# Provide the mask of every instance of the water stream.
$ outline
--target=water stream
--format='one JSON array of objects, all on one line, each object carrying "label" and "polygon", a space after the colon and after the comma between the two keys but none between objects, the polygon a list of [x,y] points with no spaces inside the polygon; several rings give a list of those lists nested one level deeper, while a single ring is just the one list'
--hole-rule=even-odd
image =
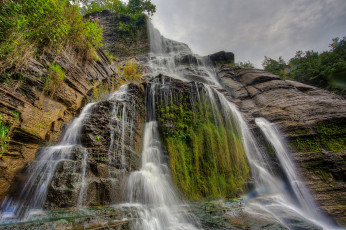
[{"label": "water stream", "polygon": [[[91,112],[95,103],[88,103],[82,111],[79,117],[76,118],[69,124],[61,142],[57,145],[50,147],[43,148],[38,154],[34,162],[30,164],[26,172],[28,176],[18,196],[14,198],[8,196],[2,204],[2,211],[1,220],[6,222],[6,219],[25,219],[29,216],[30,212],[36,213],[42,209],[46,200],[48,188],[59,162],[65,159],[69,159],[73,148],[80,143],[79,138],[83,122]],[[85,154],[83,154],[83,163],[86,158]],[[80,179],[83,180],[84,177]]]},{"label": "water stream", "polygon": [[[235,105],[226,99],[224,95],[219,92],[216,87],[221,87],[217,76],[213,68],[200,58],[192,53],[190,49],[184,44],[175,42],[162,37],[158,31],[151,25],[149,27],[151,51],[149,65],[153,71],[154,75],[159,73],[185,81],[196,81],[203,82],[204,92],[207,96],[213,105],[213,113],[215,118],[220,112],[227,118],[232,117],[237,123],[235,128],[241,133],[242,139],[255,184],[255,190],[244,199],[247,201],[246,211],[250,213],[267,219],[271,219],[280,223],[290,229],[330,229],[334,227],[325,216],[321,214],[308,190],[305,186],[302,180],[298,177],[296,169],[290,157],[285,144],[279,133],[272,124],[262,118],[256,119],[256,123],[260,128],[269,142],[273,145],[283,171],[288,180],[281,178],[274,172],[267,158],[267,154],[259,146],[241,113]],[[200,75],[204,80],[197,77],[191,77],[191,72],[198,74],[201,72],[205,73]],[[221,111],[215,104],[221,103]],[[229,121],[225,123],[231,124],[233,122]]]},{"label": "water stream", "polygon": [[182,230],[195,229],[197,224],[194,219],[187,211],[184,204],[176,192],[171,178],[170,171],[164,158],[160,140],[160,136],[158,130],[158,125],[155,114],[155,101],[156,85],[154,83],[147,91],[146,100],[148,101],[146,109],[147,111],[147,121],[144,128],[141,169],[132,173],[129,177],[128,181],[127,194],[128,200],[131,205],[136,205],[140,207],[139,212],[139,219],[133,223],[133,229],[142,230],[158,230],[162,229],[173,230]]},{"label": "water stream", "polygon": [[[280,191],[273,191],[268,188],[263,193],[269,197],[260,199],[252,202],[252,205],[259,207],[265,212],[274,214],[277,219],[292,229],[298,228],[299,219],[307,220],[317,226],[319,226],[325,229],[331,229],[335,227],[327,217],[323,215],[314,201],[309,191],[298,174],[298,169],[296,168],[288,150],[284,139],[278,128],[273,124],[263,118],[256,118],[256,123],[275,150],[276,155],[280,163],[280,165],[287,178],[287,182]],[[275,185],[275,181],[270,181],[274,187]],[[269,206],[265,200],[270,200]],[[276,185],[277,188],[280,188],[280,185]],[[293,223],[292,219],[296,219]],[[274,196],[271,195],[279,193]]]}]

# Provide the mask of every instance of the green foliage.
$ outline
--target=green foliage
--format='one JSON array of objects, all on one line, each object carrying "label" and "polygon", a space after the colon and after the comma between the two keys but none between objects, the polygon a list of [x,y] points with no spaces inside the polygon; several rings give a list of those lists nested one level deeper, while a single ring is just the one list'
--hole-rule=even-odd
[{"label": "green foliage", "polygon": [[202,110],[194,110],[192,105],[198,102],[192,102],[190,95],[186,94],[180,93],[176,102],[167,104],[164,100],[160,100],[156,101],[156,113],[160,126],[160,132],[165,145],[169,154],[170,166],[173,178],[186,197],[193,199],[197,199],[205,197],[211,198],[218,197],[234,197],[242,193],[249,176],[249,169],[247,164],[243,145],[241,139],[236,131],[224,125],[219,124],[214,118],[211,106],[207,100],[203,97],[200,108]]},{"label": "green foliage", "polygon": [[10,133],[10,129],[12,129],[8,126],[1,120],[2,116],[0,115],[0,148],[0,158],[1,158],[7,147],[8,143],[11,139],[9,135]]},{"label": "green foliage", "polygon": [[107,51],[105,51],[105,55],[106,54],[110,61],[111,62],[115,61],[114,60],[114,56],[112,55]]},{"label": "green foliage", "polygon": [[48,73],[48,74],[45,80],[46,80],[43,91],[44,92],[52,98],[57,89],[59,89],[62,85],[64,81],[65,77],[65,73],[59,65],[55,63],[54,63],[50,65],[49,64]]},{"label": "green foliage", "polygon": [[151,16],[156,12],[156,6],[152,4],[150,0],[129,0],[127,7],[127,12],[130,14],[135,15],[141,13],[146,13]]},{"label": "green foliage", "polygon": [[141,80],[141,75],[138,71],[138,69],[136,63],[133,61],[128,61],[124,64],[126,65],[120,66],[119,64],[118,69],[119,72],[127,82],[140,82]]},{"label": "green foliage", "polygon": [[285,72],[286,68],[286,64],[284,60],[280,56],[278,60],[275,60],[271,58],[269,58],[265,56],[265,58],[263,62],[262,63],[263,68],[264,66],[264,70],[271,72],[277,75],[283,76]]},{"label": "green foliage", "polygon": [[117,12],[118,13],[125,13],[126,11],[126,4],[119,0],[73,0],[72,2],[77,5],[82,5],[81,10],[82,14],[87,14],[92,13],[98,11],[98,12],[102,12],[103,10],[107,10],[113,13]]},{"label": "green foliage", "polygon": [[309,137],[299,137],[295,139],[295,145],[296,147],[299,152],[318,152],[322,150],[320,147],[318,139],[315,137],[311,137],[307,136]]},{"label": "green foliage", "polygon": [[74,48],[84,56],[90,56],[94,49],[101,47],[102,35],[101,36],[102,29],[98,28],[97,23],[86,20],[80,15],[78,6],[72,4],[67,0],[17,0],[19,1],[5,0],[0,6],[0,22],[1,26],[0,33],[0,67],[3,71],[14,66],[18,69],[24,66],[28,59],[44,51],[43,48],[48,47],[52,50],[59,52],[69,44],[72,44]]},{"label": "green foliage", "polygon": [[242,68],[249,68],[253,69],[254,68],[254,64],[249,61],[245,62],[242,62],[236,63],[236,65]]},{"label": "green foliage", "polygon": [[[126,4],[119,0],[76,0],[75,2],[82,5],[82,10],[83,14],[92,13],[96,11],[100,12],[104,10],[107,10],[114,13],[118,13],[119,21],[117,27],[118,36],[125,37],[132,36],[130,37],[136,36],[139,32],[139,28],[147,18],[147,14],[151,16],[155,13],[156,7],[152,4],[150,0],[131,0]],[[123,16],[129,18],[124,20]]]},{"label": "green foliage", "polygon": [[129,15],[133,15],[146,13],[151,16],[155,13],[156,9],[155,5],[151,3],[151,0],[129,0],[127,5],[126,4],[119,0],[73,0],[72,2],[77,5],[81,5],[82,7],[82,12],[83,14],[87,14],[92,13],[97,11],[100,12],[104,10],[107,10],[113,13],[119,13]]},{"label": "green foliage", "polygon": [[346,36],[343,39],[335,38],[331,44],[330,43],[331,50],[320,53],[312,51],[302,52],[304,51],[297,51],[295,57],[291,58],[287,64],[280,56],[279,61],[266,57],[262,64],[265,70],[272,72],[285,78],[286,79],[294,80],[329,90],[335,93],[345,95],[346,83],[345,77],[346,73]]}]

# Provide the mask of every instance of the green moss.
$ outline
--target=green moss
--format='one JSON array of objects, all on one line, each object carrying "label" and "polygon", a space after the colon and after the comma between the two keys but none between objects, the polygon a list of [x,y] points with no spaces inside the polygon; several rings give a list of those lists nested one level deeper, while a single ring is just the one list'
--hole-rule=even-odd
[{"label": "green moss", "polygon": [[5,151],[6,151],[8,143],[11,139],[9,135],[10,133],[11,127],[7,125],[1,120],[2,118],[1,114],[0,117],[0,159]]},{"label": "green moss", "polygon": [[168,152],[173,179],[186,197],[193,199],[223,197],[234,197],[242,192],[249,176],[249,169],[247,163],[243,145],[239,135],[232,129],[216,121],[212,115],[212,107],[202,97],[201,110],[193,110],[192,101],[189,94],[185,93],[177,93],[178,97],[174,103],[166,104],[163,100],[156,101],[156,112],[157,118],[160,124],[160,132],[164,143]]},{"label": "green moss", "polygon": [[316,174],[319,178],[320,178],[325,182],[329,184],[333,181],[330,180],[330,176],[325,170],[321,169],[317,171]]},{"label": "green moss", "polygon": [[293,131],[292,134],[297,134],[302,135],[307,134],[311,134],[311,130],[310,129],[306,129],[304,128],[302,129],[298,129]]},{"label": "green moss", "polygon": [[341,136],[334,137],[332,136],[323,135],[320,139],[321,139],[321,143],[324,149],[329,150],[327,151],[337,152],[346,149],[346,139],[345,135]]},{"label": "green moss", "polygon": [[296,149],[300,152],[316,152],[321,151],[320,144],[319,146],[319,141],[316,137],[312,137],[308,136],[310,137],[300,137],[296,138],[294,142],[295,144]]},{"label": "green moss", "polygon": [[266,141],[265,143],[268,154],[272,157],[275,157],[275,153],[276,154],[274,149],[272,145]]},{"label": "green moss", "polygon": [[45,93],[51,97],[53,96],[57,89],[59,89],[59,87],[61,87],[65,79],[65,73],[64,71],[59,64],[55,63],[51,64],[50,63],[48,70],[48,75],[47,75],[43,91]]},{"label": "green moss", "polygon": [[318,133],[320,134],[327,135],[334,135],[345,134],[346,132],[346,125],[344,124],[339,124],[324,122],[322,122],[318,124],[316,128]]},{"label": "green moss", "polygon": [[346,149],[346,135],[325,135],[321,135],[302,137],[300,137],[296,138],[293,142],[294,149],[300,152],[317,152],[322,151],[322,149],[333,152],[336,152],[341,151]]},{"label": "green moss", "polygon": [[332,123],[322,122],[318,124],[316,129],[319,134],[319,138],[322,148],[331,151],[335,152],[340,151],[346,149],[346,125],[344,124],[338,124]]}]

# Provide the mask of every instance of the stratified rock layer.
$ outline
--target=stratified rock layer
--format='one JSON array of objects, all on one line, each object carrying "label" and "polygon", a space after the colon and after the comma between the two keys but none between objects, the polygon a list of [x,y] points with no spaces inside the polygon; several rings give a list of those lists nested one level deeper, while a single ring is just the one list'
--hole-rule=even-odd
[{"label": "stratified rock layer", "polygon": [[[101,50],[97,54],[100,60],[94,61],[82,62],[77,54],[73,51],[63,51],[57,56],[47,53],[41,57],[39,61],[33,59],[29,60],[27,67],[21,74],[25,80],[14,81],[15,85],[11,87],[4,84],[0,84],[0,112],[5,123],[12,124],[13,132],[8,146],[0,160],[0,200],[2,200],[6,194],[15,174],[23,167],[25,163],[34,160],[36,152],[40,145],[50,142],[53,143],[57,141],[65,124],[78,114],[79,109],[84,105],[93,88],[97,87],[102,81],[108,81],[116,76],[117,68],[112,66],[107,56]],[[44,93],[45,80],[48,73],[48,68],[51,63],[56,63],[62,68],[65,73],[65,79],[62,85],[58,87],[53,95]]]},{"label": "stratified rock layer", "polygon": [[251,69],[243,69],[229,65],[225,65],[220,68],[219,74],[224,84],[241,110],[252,125],[255,117],[263,117],[272,122],[277,124],[288,140],[294,158],[306,183],[323,210],[335,217],[340,224],[345,225],[346,215],[346,173],[345,163],[346,155],[346,99],[324,90],[297,82],[283,80],[279,77],[263,70]]}]

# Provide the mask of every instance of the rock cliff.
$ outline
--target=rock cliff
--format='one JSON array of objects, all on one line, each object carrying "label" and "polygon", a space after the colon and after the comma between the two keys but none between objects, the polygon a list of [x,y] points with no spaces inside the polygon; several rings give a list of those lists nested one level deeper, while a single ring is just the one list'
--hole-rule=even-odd
[{"label": "rock cliff", "polygon": [[[294,158],[306,183],[323,210],[335,217],[340,224],[345,225],[346,209],[346,186],[345,182],[346,176],[345,160],[346,156],[346,99],[324,90],[294,81],[286,81],[277,76],[263,70],[251,69],[243,69],[229,65],[223,65],[219,70],[219,75],[225,87],[232,96],[231,100],[235,102],[251,124],[256,117],[263,117],[277,125],[286,137]],[[260,135],[253,124],[254,132]]]},{"label": "rock cliff", "polygon": [[[127,59],[138,60],[134,56],[148,51],[149,45],[145,18],[138,20],[136,27],[140,32],[134,35],[130,29],[131,19],[123,15],[113,14],[106,11],[85,16],[99,20],[99,24],[103,27],[104,46],[110,53],[98,50],[93,60],[84,60],[75,52],[73,47],[63,50],[57,55],[55,51],[47,51],[41,56],[36,59],[30,59],[26,67],[22,72],[13,74],[7,78],[11,79],[9,83],[0,85],[0,113],[4,122],[11,127],[11,139],[0,161],[0,201],[5,197],[16,173],[19,173],[26,163],[35,159],[35,155],[40,146],[51,145],[57,142],[66,124],[75,116],[76,116],[87,101],[99,99],[107,91],[115,88],[127,81],[122,75],[121,71]],[[53,93],[46,93],[45,88],[46,77],[49,73],[49,66],[55,63],[66,73],[64,81]],[[113,62],[109,58],[109,53],[115,56]],[[122,29],[118,25],[122,23],[126,29]]]},{"label": "rock cliff", "polygon": [[[12,85],[7,86],[3,84],[0,85],[0,91],[2,96],[0,100],[2,118],[13,126],[13,132],[11,140],[0,161],[0,168],[1,172],[0,179],[1,186],[0,193],[0,199],[3,199],[16,172],[23,167],[25,163],[31,161],[35,158],[35,154],[41,145],[56,142],[59,138],[65,124],[69,122],[74,116],[78,114],[79,109],[85,104],[93,89],[99,85],[102,81],[109,81],[116,76],[117,71],[114,65],[112,66],[107,56],[101,51],[98,52],[99,61],[93,61],[83,64],[73,51],[63,51],[59,57],[56,57],[49,52],[38,60],[30,59],[26,69],[20,74],[23,78],[14,81]],[[65,73],[65,80],[61,86],[56,89],[54,95],[46,95],[44,92],[45,78],[48,72],[48,66],[54,62],[61,66]]]}]

